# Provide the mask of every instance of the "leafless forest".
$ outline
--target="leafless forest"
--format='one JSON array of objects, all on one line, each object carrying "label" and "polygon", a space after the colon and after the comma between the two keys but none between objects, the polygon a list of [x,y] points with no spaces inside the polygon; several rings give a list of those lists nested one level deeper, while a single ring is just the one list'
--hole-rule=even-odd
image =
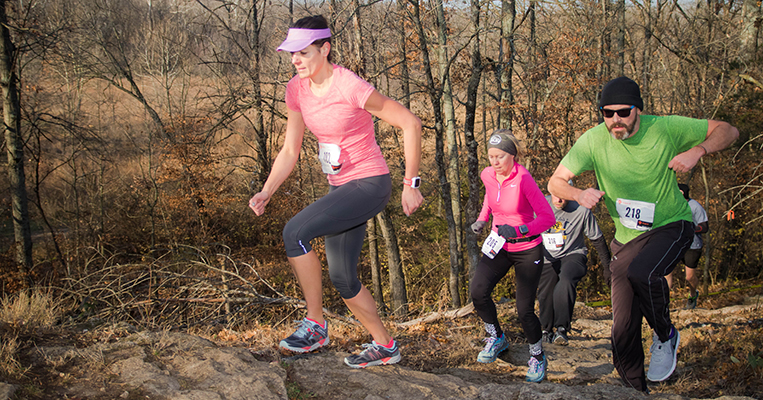
[{"label": "leafless forest", "polygon": [[[295,303],[300,296],[283,252],[281,230],[289,218],[328,189],[315,159],[316,142],[307,134],[301,161],[262,217],[255,217],[246,203],[266,178],[285,128],[284,87],[294,73],[288,54],[275,52],[291,21],[307,15],[324,14],[332,25],[335,61],[357,72],[385,94],[410,107],[424,122],[423,207],[409,218],[400,211],[398,186],[386,210],[369,223],[368,250],[364,251],[361,275],[383,308],[402,316],[438,308],[460,307],[465,302],[469,271],[477,262],[479,238],[465,230],[476,218],[482,199],[479,171],[486,165],[485,138],[495,128],[511,128],[528,152],[523,161],[543,190],[552,171],[580,134],[600,121],[595,105],[602,83],[624,74],[641,84],[646,113],[726,120],[740,129],[740,138],[729,150],[705,157],[692,173],[677,176],[708,211],[711,231],[706,237],[705,289],[761,278],[763,271],[763,167],[761,163],[763,86],[760,1],[535,1],[360,1],[296,2],[244,0],[1,0],[2,57],[0,62],[8,173],[2,175],[0,262],[3,294],[32,285],[54,287],[75,299],[80,311],[138,320],[148,325],[185,324],[252,310],[265,318],[270,303]],[[402,181],[402,136],[383,123],[377,125],[377,138],[388,161],[395,182]],[[580,289],[582,299],[595,299],[608,291],[595,264]],[[596,212],[608,240],[612,240],[613,225],[602,206]],[[326,279],[327,308],[341,313],[339,298]],[[495,295],[511,297],[513,289],[508,279]],[[593,184],[593,175],[582,177],[579,185]]]}]

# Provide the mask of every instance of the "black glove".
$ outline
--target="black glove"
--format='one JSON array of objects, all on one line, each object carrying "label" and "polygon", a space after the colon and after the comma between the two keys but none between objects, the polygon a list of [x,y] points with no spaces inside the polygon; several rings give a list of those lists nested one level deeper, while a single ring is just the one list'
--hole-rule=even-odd
[{"label": "black glove", "polygon": [[483,227],[486,225],[486,221],[476,221],[471,225],[471,229],[473,233],[478,234],[482,231]]},{"label": "black glove", "polygon": [[501,225],[497,226],[498,230],[498,234],[506,239],[510,239],[518,237],[517,231],[516,228],[510,225]]}]

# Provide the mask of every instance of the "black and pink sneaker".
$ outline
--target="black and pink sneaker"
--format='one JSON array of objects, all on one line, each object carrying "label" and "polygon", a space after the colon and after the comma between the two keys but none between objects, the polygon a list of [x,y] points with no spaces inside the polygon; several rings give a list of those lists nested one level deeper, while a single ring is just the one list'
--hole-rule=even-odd
[{"label": "black and pink sneaker", "polygon": [[344,360],[347,365],[353,368],[365,368],[371,366],[394,364],[401,360],[400,352],[396,342],[395,341],[391,350],[373,341],[372,343],[361,345],[364,349],[360,354],[348,356]]},{"label": "black and pink sneaker", "polygon": [[298,353],[303,353],[312,351],[329,344],[328,329],[327,321],[324,322],[325,327],[306,318],[301,321],[300,325],[294,333],[288,337],[280,341],[279,347]]}]

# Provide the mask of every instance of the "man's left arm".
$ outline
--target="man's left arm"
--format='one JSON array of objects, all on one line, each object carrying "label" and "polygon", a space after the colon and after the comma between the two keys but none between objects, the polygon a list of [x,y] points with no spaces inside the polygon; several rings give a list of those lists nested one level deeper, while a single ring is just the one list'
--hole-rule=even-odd
[{"label": "man's left arm", "polygon": [[739,135],[738,129],[724,121],[712,120],[708,120],[708,130],[705,141],[684,152],[677,154],[670,162],[668,167],[677,172],[687,172],[695,166],[701,157],[707,154],[725,149],[727,147],[736,140]]}]

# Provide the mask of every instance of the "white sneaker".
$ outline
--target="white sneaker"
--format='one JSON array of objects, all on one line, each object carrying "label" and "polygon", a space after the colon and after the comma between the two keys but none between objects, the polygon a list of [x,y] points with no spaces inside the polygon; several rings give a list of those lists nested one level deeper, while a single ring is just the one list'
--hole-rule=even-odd
[{"label": "white sneaker", "polygon": [[653,334],[653,343],[650,349],[651,357],[649,368],[646,376],[649,381],[656,382],[661,382],[668,379],[674,371],[677,363],[677,349],[680,342],[680,332],[672,326],[672,330],[675,335],[666,342],[661,342],[656,334]]}]

